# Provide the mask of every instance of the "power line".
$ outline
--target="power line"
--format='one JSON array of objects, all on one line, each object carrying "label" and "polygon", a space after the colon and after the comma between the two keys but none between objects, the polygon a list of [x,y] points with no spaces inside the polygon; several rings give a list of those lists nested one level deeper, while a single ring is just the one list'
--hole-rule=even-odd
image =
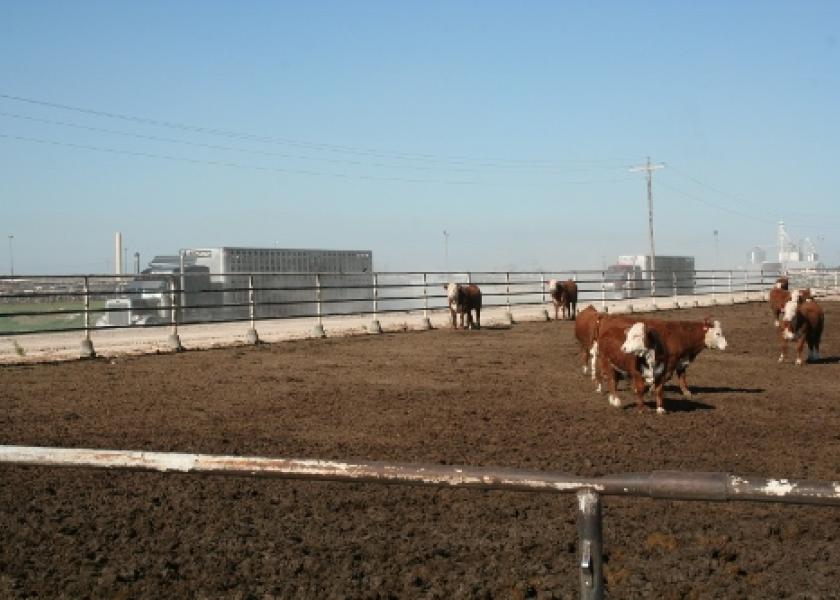
[{"label": "power line", "polygon": [[[726,212],[759,222],[776,224],[778,220],[767,219],[754,215],[756,214],[743,212],[729,207],[717,204],[667,185],[661,184],[671,190],[682,194],[696,201]],[[751,204],[742,198],[736,195],[712,186],[685,172],[675,168],[669,163],[669,171],[672,171],[688,180],[717,194],[734,200],[741,204]],[[839,223],[827,223],[823,221],[819,223],[809,223],[797,220],[791,221],[786,220],[788,223],[800,228],[818,228],[827,226],[834,227],[840,227]],[[766,206],[762,206],[759,210],[766,212]]]},{"label": "power line", "polygon": [[[287,138],[259,135],[218,128],[199,126],[169,121],[67,105],[59,103],[0,93],[0,98],[13,101],[52,108],[77,112],[105,118],[116,119],[142,124],[181,130],[236,139],[241,139],[264,143],[281,144],[317,150],[394,159],[434,162],[445,162],[456,164],[475,162],[494,163],[486,165],[501,168],[505,165],[524,168],[542,166],[546,169],[557,161],[525,159],[509,159],[475,158],[464,156],[444,156],[433,154],[396,152],[350,146],[318,143]],[[569,160],[564,162],[585,164],[610,162],[615,163],[620,161],[609,159],[598,159],[594,160]]]},{"label": "power line", "polygon": [[[235,162],[198,159],[145,152],[101,147],[75,143],[33,138],[8,134],[0,132],[0,138],[61,147],[65,147],[112,154],[190,163],[241,169],[245,169],[301,175],[390,182],[456,185],[485,185],[500,187],[506,184],[490,183],[474,180],[448,180],[418,179],[365,175],[356,175],[299,169],[253,165]],[[607,180],[552,181],[551,185],[582,185],[619,182],[623,179],[605,179]],[[534,184],[507,184],[518,188],[527,187],[534,187]]]},{"label": "power line", "polygon": [[[479,168],[500,168],[495,165],[477,163],[469,168],[441,166],[398,165],[336,158],[326,158],[250,149],[246,148],[194,142],[186,140],[141,134],[137,133],[98,127],[77,124],[64,121],[59,121],[0,111],[0,115],[21,120],[94,132],[159,142],[170,143],[214,150],[229,151],[264,156],[287,158],[300,160],[369,167],[417,170],[425,171],[442,170],[457,172],[477,172]],[[591,168],[564,169],[563,173],[569,173],[588,172],[598,170],[613,170],[607,167]],[[523,167],[501,167],[510,169]],[[556,173],[556,168],[550,168]]]}]

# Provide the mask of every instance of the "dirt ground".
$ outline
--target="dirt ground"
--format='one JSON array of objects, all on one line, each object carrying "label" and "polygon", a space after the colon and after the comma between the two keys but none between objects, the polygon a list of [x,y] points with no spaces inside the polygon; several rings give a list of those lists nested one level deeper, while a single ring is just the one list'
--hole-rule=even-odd
[{"label": "dirt ground", "polygon": [[[688,372],[695,398],[683,401],[673,385],[666,391],[666,415],[637,411],[623,388],[624,409],[611,408],[580,372],[571,322],[527,323],[468,332],[448,330],[278,343],[259,346],[76,362],[0,367],[0,443],[6,444],[503,466],[592,475],[671,469],[828,480],[840,480],[840,350],[837,343],[840,302],[824,302],[827,323],[821,364],[777,364],[777,340],[766,305],[758,303],[675,312],[669,318],[699,318],[709,313],[721,319],[730,347],[726,352],[704,351]],[[385,598],[575,598],[578,590],[574,497],[525,493],[0,466],[0,598]],[[840,595],[840,508],[751,503],[704,503],[606,497],[604,512],[607,596],[615,598],[825,598]]]}]

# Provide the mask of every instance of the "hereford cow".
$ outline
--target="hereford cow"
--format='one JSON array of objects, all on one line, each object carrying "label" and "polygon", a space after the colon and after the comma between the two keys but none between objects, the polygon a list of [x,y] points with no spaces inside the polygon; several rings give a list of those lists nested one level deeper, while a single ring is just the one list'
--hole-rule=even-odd
[{"label": "hereford cow", "polygon": [[[640,411],[644,408],[643,399],[646,385],[650,385],[656,398],[657,412],[662,413],[664,375],[667,363],[666,350],[655,330],[645,330],[644,323],[636,323],[628,328],[610,327],[599,331],[597,340],[598,352],[598,361],[601,379],[608,387],[608,399],[612,406],[621,407],[621,401],[617,394],[617,382],[621,375],[629,379],[636,398],[636,404]],[[632,334],[644,337],[642,352],[628,352],[626,339]]]},{"label": "hereford cow", "polygon": [[[598,311],[590,304],[577,315],[575,325],[575,335],[581,349],[582,372],[587,375],[588,366],[591,356],[591,349],[597,337],[597,328],[599,317]],[[595,370],[593,367],[591,374],[592,381],[596,380]]]},{"label": "hereford cow", "polygon": [[780,289],[787,290],[789,289],[789,280],[787,276],[782,276],[777,279],[773,287]]},{"label": "hereford cow", "polygon": [[[676,375],[681,392],[686,399],[692,397],[687,382],[687,369],[691,363],[704,348],[726,350],[727,343],[719,321],[712,321],[708,318],[702,321],[663,320],[659,319],[641,319],[637,317],[601,315],[598,322],[599,333],[607,329],[619,329],[624,330],[639,322],[656,331],[665,347],[667,355],[667,363],[664,382]],[[593,346],[592,351],[595,356],[600,351],[600,347]]]},{"label": "hereford cow", "polygon": [[[648,332],[653,331],[657,333],[666,353],[666,365],[662,381],[666,381],[676,374],[680,390],[685,398],[692,397],[687,382],[687,368],[704,348],[726,350],[727,342],[723,334],[721,323],[707,318],[703,321],[645,320],[638,327],[644,326]],[[643,346],[646,340],[643,336],[637,335],[632,338],[628,335],[624,347],[626,351],[638,354],[655,349],[652,345]]]},{"label": "hereford cow", "polygon": [[784,362],[788,341],[798,340],[796,365],[801,365],[803,348],[807,341],[808,347],[808,360],[819,360],[819,348],[824,325],[824,312],[818,303],[810,297],[802,300],[800,290],[793,292],[791,298],[784,307],[783,317],[781,328],[781,354],[778,362]]},{"label": "hereford cow", "polygon": [[[476,284],[461,284],[451,283],[443,287],[447,292],[447,296],[451,319],[452,327],[457,330],[457,323],[456,318],[460,315],[460,320],[461,328],[468,328],[480,329],[480,316],[482,301],[482,297],[480,289]],[[475,311],[475,318],[473,321],[472,312]],[[464,320],[466,314],[466,327]]]},{"label": "hereford cow", "polygon": [[559,319],[558,313],[562,308],[562,315],[564,320],[570,318],[574,319],[576,314],[577,292],[578,292],[576,283],[572,280],[568,280],[564,282],[553,279],[549,281],[549,293],[552,299],[555,310],[555,320]]},{"label": "hereford cow", "polygon": [[775,286],[769,291],[768,297],[768,301],[774,320],[774,326],[778,327],[780,323],[779,319],[783,311],[786,304],[790,299],[791,295],[787,288],[780,287],[780,283],[778,281]]}]

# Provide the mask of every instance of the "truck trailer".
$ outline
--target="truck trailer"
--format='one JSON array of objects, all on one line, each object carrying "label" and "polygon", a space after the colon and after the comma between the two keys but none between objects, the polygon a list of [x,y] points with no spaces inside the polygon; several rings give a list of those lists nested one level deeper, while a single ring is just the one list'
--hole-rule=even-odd
[{"label": "truck trailer", "polygon": [[373,305],[373,268],[371,251],[227,247],[183,249],[176,255],[156,256],[145,270],[126,285],[117,289],[117,297],[106,301],[106,311],[97,321],[98,327],[161,324],[171,322],[173,306],[178,310],[177,319],[181,324],[246,319],[250,317],[250,296],[252,287],[256,305],[255,318],[277,318],[297,316],[313,316],[317,314],[317,299],[321,300],[321,315],[371,312]]},{"label": "truck trailer", "polygon": [[[649,255],[621,255],[615,264],[609,266],[605,272],[605,295],[610,299],[624,299],[655,296],[694,294],[696,277],[694,256],[656,256],[654,262]],[[650,267],[653,261],[655,270]]]}]

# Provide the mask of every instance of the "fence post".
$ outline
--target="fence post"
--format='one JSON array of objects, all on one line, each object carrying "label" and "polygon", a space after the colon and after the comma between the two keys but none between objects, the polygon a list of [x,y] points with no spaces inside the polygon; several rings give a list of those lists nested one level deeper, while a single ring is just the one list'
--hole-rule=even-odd
[{"label": "fence post", "polygon": [[734,304],[733,287],[733,272],[730,270],[728,273],[728,282],[729,298],[729,302]]},{"label": "fence post", "polygon": [[540,283],[541,299],[541,303],[543,306],[543,317],[545,321],[550,321],[549,311],[545,308],[546,297],[545,299],[545,286],[546,288],[545,274],[540,272]]},{"label": "fence post", "polygon": [[90,299],[89,278],[85,275],[83,284],[84,300],[84,320],[85,336],[81,343],[80,358],[93,358],[96,356],[90,336]]},{"label": "fence post", "polygon": [[540,281],[541,299],[541,303],[545,303],[546,302],[545,295],[545,280],[544,273],[540,273]]},{"label": "fence post", "polygon": [[744,273],[744,301],[747,302],[749,301],[749,293],[748,276],[748,272],[745,268]]},{"label": "fence post", "polygon": [[428,303],[427,274],[423,272],[423,298],[424,304],[423,315],[423,319],[421,323],[421,330],[428,330],[433,329],[428,315]]},{"label": "fence post", "polygon": [[316,308],[317,322],[313,330],[313,337],[320,338],[325,338],[326,336],[323,326],[322,306],[321,303],[322,297],[321,288],[320,273],[315,273],[315,294]]},{"label": "fence post", "polygon": [[248,280],[249,302],[249,309],[250,327],[246,333],[246,342],[255,345],[259,343],[259,338],[255,326],[256,304],[256,294],[254,286],[254,277],[251,273]]},{"label": "fence post", "polygon": [[716,294],[717,272],[713,270],[712,275],[712,304],[715,305],[717,304]]},{"label": "fence post", "polygon": [[177,283],[178,279],[175,277],[170,278],[170,307],[171,323],[172,329],[167,341],[169,348],[174,351],[178,352],[183,350],[178,333],[178,318],[179,320],[178,309],[179,303],[178,296]]},{"label": "fence post", "polygon": [[509,324],[514,324],[513,316],[511,311],[510,294],[510,273],[506,271],[505,285],[506,283],[506,299],[507,309],[506,318]]},{"label": "fence post", "polygon": [[672,274],[673,296],[675,301],[676,301],[678,293],[677,288],[677,276],[675,270]]},{"label": "fence post", "polygon": [[370,332],[373,334],[378,334],[382,333],[381,325],[378,319],[378,274],[374,272],[373,277],[373,318],[370,327]]},{"label": "fence post", "polygon": [[603,554],[602,525],[602,504],[599,494],[590,489],[583,489],[577,492],[578,505],[577,522],[580,560],[579,565],[580,599],[585,600],[599,600],[603,598],[602,558]]}]

